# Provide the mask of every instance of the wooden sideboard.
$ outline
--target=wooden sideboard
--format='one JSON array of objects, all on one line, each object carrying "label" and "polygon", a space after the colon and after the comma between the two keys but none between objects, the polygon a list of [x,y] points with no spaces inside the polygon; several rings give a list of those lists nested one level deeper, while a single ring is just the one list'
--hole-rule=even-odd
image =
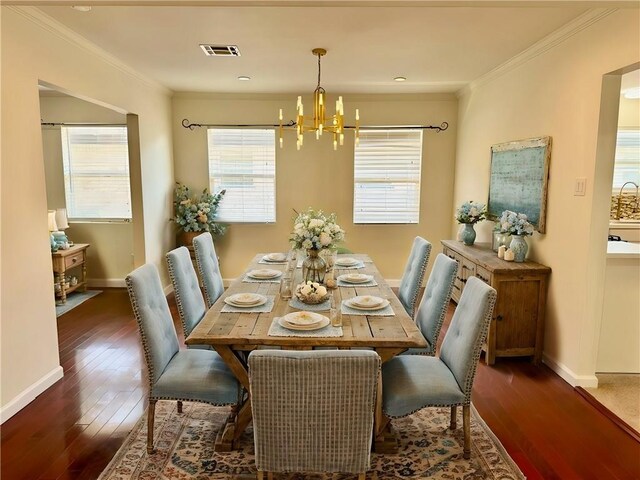
[{"label": "wooden sideboard", "polygon": [[[60,284],[60,292],[55,293],[56,297],[60,297],[60,302],[65,305],[67,294],[79,289],[86,292],[86,252],[90,244],[76,244],[65,250],[59,250],[52,253],[52,257],[53,271],[56,277],[56,281]],[[78,280],[78,284],[65,288],[65,279],[67,271],[77,267],[81,268],[81,276]]]},{"label": "wooden sideboard", "polygon": [[542,356],[548,277],[551,271],[549,267],[533,262],[528,261],[521,263],[509,262],[499,259],[489,244],[476,244],[472,246],[466,246],[460,242],[452,240],[442,240],[444,254],[458,262],[458,269],[451,298],[458,303],[468,277],[475,276],[497,290],[497,300],[485,347],[487,365],[495,364],[495,357],[532,356],[535,364],[539,364]]}]

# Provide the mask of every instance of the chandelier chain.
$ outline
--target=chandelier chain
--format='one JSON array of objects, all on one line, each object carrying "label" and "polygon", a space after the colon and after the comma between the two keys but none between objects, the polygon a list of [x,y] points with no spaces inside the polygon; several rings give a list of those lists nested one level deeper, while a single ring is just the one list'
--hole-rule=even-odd
[{"label": "chandelier chain", "polygon": [[318,54],[318,75],[317,88],[320,88],[321,78],[321,56],[322,55]]}]

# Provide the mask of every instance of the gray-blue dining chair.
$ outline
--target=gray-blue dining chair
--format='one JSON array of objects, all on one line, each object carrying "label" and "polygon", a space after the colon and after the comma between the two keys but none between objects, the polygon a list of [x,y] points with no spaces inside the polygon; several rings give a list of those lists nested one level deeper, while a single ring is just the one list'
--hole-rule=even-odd
[{"label": "gray-blue dining chair", "polygon": [[398,290],[398,297],[401,303],[408,314],[412,318],[414,317],[416,302],[419,291],[426,269],[428,263],[431,250],[431,244],[423,238],[418,236],[413,241],[412,248],[405,267]]},{"label": "gray-blue dining chair", "polygon": [[436,257],[433,267],[427,282],[423,296],[415,316],[416,323],[428,343],[428,347],[408,349],[404,354],[435,356],[437,342],[449,304],[457,271],[457,262],[440,252]]},{"label": "gray-blue dining chair", "polygon": [[125,279],[132,307],[140,332],[149,379],[149,400],[147,434],[147,451],[153,454],[153,435],[155,408],[157,400],[178,400],[178,412],[182,411],[182,401],[195,401],[220,406],[238,404],[240,393],[239,382],[216,352],[204,350],[180,350],[177,336],[167,301],[162,288],[157,268],[151,264],[146,264],[131,272]]},{"label": "gray-blue dining chair", "polygon": [[259,479],[263,478],[264,473],[283,472],[347,473],[358,474],[362,480],[369,468],[373,429],[375,401],[381,361],[375,351],[307,351],[261,350],[251,352],[248,358],[255,450],[255,460]]},{"label": "gray-blue dining chair", "polygon": [[[182,246],[167,253],[166,257],[168,269],[174,291],[175,298],[184,333],[185,338],[189,336],[194,328],[200,323],[206,312],[206,306],[201,292],[197,275],[193,266],[189,251],[186,247]],[[188,345],[187,348],[208,349],[212,349],[212,347],[207,345]]]},{"label": "gray-blue dining chair", "polygon": [[489,327],[496,298],[496,291],[474,276],[468,280],[442,344],[439,357],[412,355],[401,355],[393,358],[385,363],[382,368],[383,388],[383,412],[387,417],[394,418],[407,416],[426,407],[451,406],[450,429],[456,429],[456,406],[463,406],[463,424],[464,438],[463,455],[466,459],[470,458],[470,408],[472,387],[481,350]]},{"label": "gray-blue dining chair", "polygon": [[209,232],[205,232],[193,238],[193,244],[198,270],[201,276],[206,300],[207,308],[210,308],[224,292],[224,286],[214,245],[213,238]]}]

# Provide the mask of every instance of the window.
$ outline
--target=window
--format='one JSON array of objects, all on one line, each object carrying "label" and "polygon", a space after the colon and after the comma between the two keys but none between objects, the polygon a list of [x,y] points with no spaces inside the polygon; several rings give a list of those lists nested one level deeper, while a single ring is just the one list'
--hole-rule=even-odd
[{"label": "window", "polygon": [[220,204],[218,220],[226,222],[275,222],[275,132],[271,129],[208,129],[209,184],[212,192],[226,190],[226,194]]},{"label": "window", "polygon": [[355,148],[354,171],[354,223],[419,223],[420,186],[422,149],[422,130],[413,129],[391,130],[361,130],[359,143]]},{"label": "window", "polygon": [[131,197],[130,193],[127,130],[125,126],[67,127],[62,126],[61,130],[66,206],[70,220],[122,220],[131,219]]},{"label": "window", "polygon": [[[640,184],[640,129],[622,128],[618,130],[615,158],[613,185],[613,192],[618,193],[623,184],[630,181]],[[626,188],[636,188],[629,184]]]}]

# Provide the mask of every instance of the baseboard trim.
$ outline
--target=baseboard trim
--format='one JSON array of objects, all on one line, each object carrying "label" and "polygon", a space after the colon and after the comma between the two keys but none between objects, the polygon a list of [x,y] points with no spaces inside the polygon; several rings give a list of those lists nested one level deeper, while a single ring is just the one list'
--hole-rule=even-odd
[{"label": "baseboard trim", "polygon": [[88,287],[99,288],[126,288],[126,284],[124,279],[116,278],[111,279],[87,279],[87,283]]},{"label": "baseboard trim", "polygon": [[636,441],[640,443],[640,434],[623,420],[601,403],[592,395],[582,387],[576,387],[575,390],[581,396],[591,405]]},{"label": "baseboard trim", "polygon": [[594,375],[578,375],[565,365],[551,358],[547,354],[543,354],[543,362],[565,381],[573,387],[597,388],[598,384],[598,378]]},{"label": "baseboard trim", "polygon": [[63,377],[64,373],[62,366],[57,366],[14,398],[0,408],[0,424],[2,424],[13,416],[29,404],[38,396]]}]

